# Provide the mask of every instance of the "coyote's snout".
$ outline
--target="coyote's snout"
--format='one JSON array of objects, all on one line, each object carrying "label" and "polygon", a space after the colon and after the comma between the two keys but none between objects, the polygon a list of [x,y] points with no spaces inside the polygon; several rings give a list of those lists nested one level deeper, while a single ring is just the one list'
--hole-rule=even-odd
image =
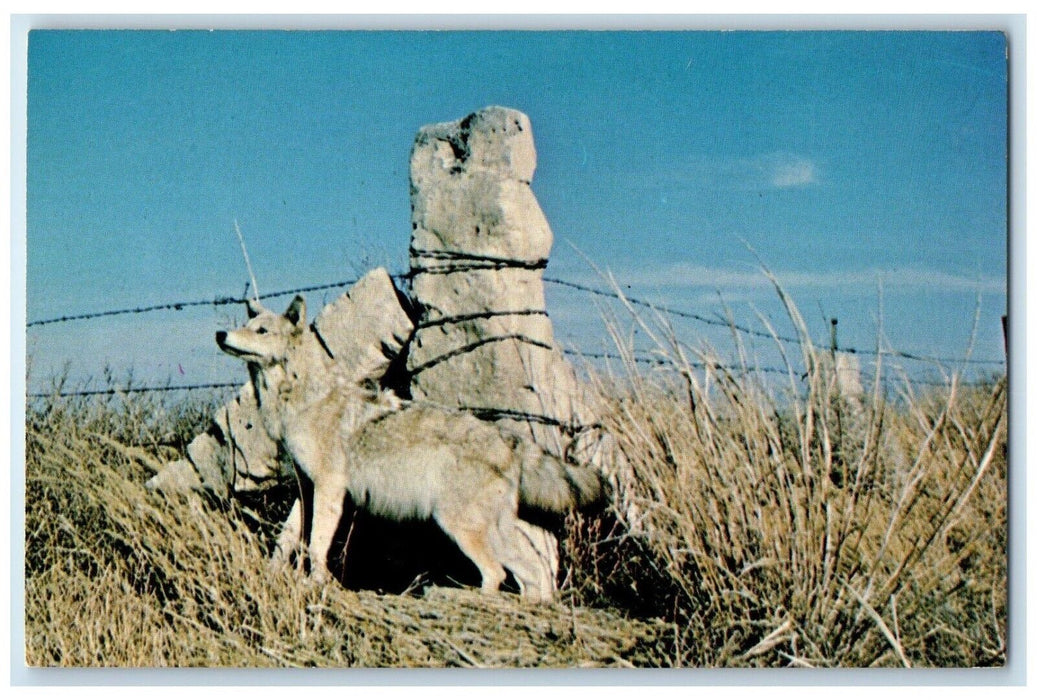
[{"label": "coyote's snout", "polygon": [[510,570],[526,598],[549,601],[556,587],[552,569],[535,548],[536,529],[516,516],[520,503],[556,513],[593,502],[601,497],[601,479],[594,469],[565,464],[524,438],[464,413],[431,406],[404,403],[391,393],[370,391],[344,379],[313,328],[306,325],[305,300],[296,296],[284,314],[273,313],[250,301],[248,323],[241,329],[216,334],[216,343],[224,352],[247,361],[265,426],[272,437],[281,441],[297,466],[313,483],[313,502],[304,510],[297,501],[279,539],[275,560],[284,561],[300,543],[304,522],[311,521],[309,548],[312,574],[319,579],[327,578],[327,554],[341,516],[346,493],[376,513],[399,519],[414,517],[434,519],[480,570],[483,591],[496,592]]}]

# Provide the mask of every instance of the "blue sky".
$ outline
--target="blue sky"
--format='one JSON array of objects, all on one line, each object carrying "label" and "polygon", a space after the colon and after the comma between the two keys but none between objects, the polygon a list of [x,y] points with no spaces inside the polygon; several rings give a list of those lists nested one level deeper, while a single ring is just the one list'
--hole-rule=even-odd
[{"label": "blue sky", "polygon": [[[426,123],[456,119],[490,103],[519,108],[532,119],[539,161],[533,187],[556,235],[547,275],[602,286],[586,260],[609,270],[637,296],[703,315],[717,315],[726,302],[737,320],[761,329],[760,313],[787,331],[773,292],[759,273],[759,260],[775,271],[797,302],[817,339],[827,338],[827,317],[838,316],[841,344],[873,349],[880,315],[887,343],[906,352],[956,357],[966,351],[978,298],[982,301],[974,357],[1003,358],[1000,317],[1006,310],[1006,65],[1004,36],[986,32],[251,32],[37,31],[30,35],[28,81],[27,320],[242,293],[247,277],[232,222],[239,221],[262,292],[354,278],[376,264],[404,271],[409,234],[408,155],[415,131]],[[214,348],[213,331],[239,322],[239,309],[206,307],[28,328],[31,392],[68,361],[73,378],[97,377],[106,363],[145,381],[203,382],[236,379],[243,371]],[[588,298],[549,286],[549,306],[558,337],[572,347],[603,350],[598,313]],[[710,342],[725,352],[722,331],[680,321],[679,332],[689,343]],[[338,291],[311,294],[311,314]]]}]

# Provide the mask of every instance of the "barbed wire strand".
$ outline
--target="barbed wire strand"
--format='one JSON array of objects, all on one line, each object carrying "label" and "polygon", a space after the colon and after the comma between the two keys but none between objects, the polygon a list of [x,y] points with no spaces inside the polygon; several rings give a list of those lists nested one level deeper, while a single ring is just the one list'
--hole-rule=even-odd
[{"label": "barbed wire strand", "polygon": [[[250,299],[236,297],[218,296],[213,299],[173,302],[142,307],[137,307],[78,314],[31,321],[25,325],[31,327],[73,321],[86,320],[117,315],[138,314],[164,310],[181,310],[188,307],[209,306],[216,306],[246,303]],[[290,295],[336,288],[348,287],[356,283],[357,279],[301,287],[259,295],[260,300]],[[402,276],[393,275],[394,279]]]},{"label": "barbed wire strand", "polygon": [[[634,297],[558,278],[545,276],[544,282],[607,298],[626,301],[632,304],[681,318],[693,320],[709,325],[734,329],[746,334],[799,345],[804,342],[803,338],[772,334],[727,321],[653,303]],[[188,307],[215,306],[246,303],[246,298],[219,296],[212,299],[175,302],[146,306],[77,314],[31,321],[25,327],[35,327],[52,324],[130,314],[141,314],[164,310],[181,310]],[[876,356],[880,354],[910,360],[938,364],[966,364],[1005,365],[1005,360],[928,356],[896,350],[876,350],[841,347],[838,352],[857,355]],[[350,286],[356,283],[356,279],[299,287],[260,295],[259,299],[265,299]],[[392,278],[396,280],[406,280],[410,278],[410,274],[393,274]],[[826,345],[812,342],[818,348]]]},{"label": "barbed wire strand", "polygon": [[[236,382],[220,382],[185,385],[126,387],[92,390],[36,392],[26,394],[26,398],[63,398],[97,396],[114,396],[123,394],[150,393],[239,388],[248,380],[243,380]],[[692,368],[732,371],[748,374],[788,374],[788,368],[770,367],[744,367],[714,363],[688,363]],[[950,386],[951,379],[939,380],[917,378],[908,380],[912,385],[933,386]],[[655,358],[634,357],[634,362],[647,363],[667,367],[674,366],[671,362]],[[624,359],[620,355],[605,353],[578,353],[582,357]],[[989,384],[991,380],[960,381],[959,386],[982,386]],[[867,383],[874,382],[874,375],[861,373],[860,378]],[[895,377],[885,376],[881,378],[884,385],[898,381]],[[502,413],[505,409],[478,409],[484,411],[495,410]],[[568,354],[575,354],[575,351],[564,351]],[[801,378],[806,375],[800,374]]]},{"label": "barbed wire strand", "polygon": [[155,393],[179,391],[189,391],[207,389],[240,388],[246,381],[243,380],[238,382],[220,382],[185,385],[171,385],[150,387],[146,386],[136,387],[120,387],[96,390],[90,390],[35,392],[26,394],[28,398],[50,398],[57,397],[62,398],[86,396],[114,395],[140,393]]},{"label": "barbed wire strand", "polygon": [[[543,281],[549,283],[570,288],[600,296],[626,301],[632,304],[679,317],[698,321],[708,325],[735,329],[745,334],[799,345],[805,342],[801,338],[758,331],[739,324],[661,305],[618,293],[551,277],[544,277]],[[839,347],[838,352],[859,355],[891,355],[904,359],[943,364],[965,363],[970,364],[990,364],[1003,365],[1005,360],[995,360],[964,358],[949,358],[923,355],[894,350],[885,350],[881,351],[848,347]],[[811,340],[812,344],[820,348],[827,347]]]}]

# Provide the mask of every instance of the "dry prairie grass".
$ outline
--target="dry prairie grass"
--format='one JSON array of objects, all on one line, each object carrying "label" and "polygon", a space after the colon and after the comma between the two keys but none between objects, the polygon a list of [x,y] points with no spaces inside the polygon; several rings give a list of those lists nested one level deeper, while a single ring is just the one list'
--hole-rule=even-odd
[{"label": "dry prairie grass", "polygon": [[[31,666],[176,667],[197,666],[248,667],[504,667],[655,666],[667,664],[669,628],[659,622],[634,620],[614,611],[525,604],[512,594],[494,599],[466,589],[432,589],[424,595],[384,595],[332,585],[321,590],[305,584],[292,572],[274,575],[266,570],[272,523],[241,502],[219,503],[194,495],[167,499],[143,488],[156,448],[129,450],[119,440],[156,434],[154,403],[144,397],[122,401],[49,401],[30,410],[26,428],[26,663]],[[177,431],[188,439],[195,429],[188,420]]]},{"label": "dry prairie grass", "polygon": [[635,321],[656,340],[661,367],[638,369],[628,344],[617,336],[617,348],[629,359],[617,373],[588,373],[604,399],[602,420],[629,466],[615,475],[614,504],[604,515],[570,517],[563,552],[563,602],[547,607],[526,606],[514,596],[486,597],[461,589],[431,589],[424,595],[383,595],[336,586],[319,589],[265,570],[273,520],[241,502],[217,503],[198,497],[162,498],[143,489],[149,465],[166,457],[204,425],[210,404],[186,402],[169,406],[147,396],[101,400],[52,399],[29,405],[26,429],[26,660],[32,666],[769,666],[995,666],[1005,663],[1007,568],[1007,391],[1004,377],[968,387],[952,376],[946,386],[922,389],[902,379],[898,395],[888,396],[880,375],[861,403],[840,396],[830,364],[805,336],[787,355],[789,375],[777,383],[745,362],[736,370],[725,369],[706,350],[691,355],[661,323],[638,317]]},{"label": "dry prairie grass", "polygon": [[607,405],[603,420],[629,464],[617,480],[616,512],[604,538],[601,522],[591,537],[574,538],[578,588],[584,600],[633,600],[643,613],[663,615],[681,630],[673,653],[678,664],[695,666],[958,667],[1004,665],[1007,612],[1007,383],[1004,377],[966,386],[953,374],[944,386],[914,386],[904,377],[891,383],[898,390],[888,397],[879,361],[872,386],[859,400],[841,395],[829,353],[814,348],[795,306],[779,290],[800,337],[794,361],[786,344],[775,341],[786,361],[786,375],[778,381],[747,363],[727,369],[709,351],[688,352],[663,319],[634,314],[638,328],[654,339],[661,364],[657,371],[638,370],[631,345],[612,332],[624,360],[623,370],[593,377]]}]

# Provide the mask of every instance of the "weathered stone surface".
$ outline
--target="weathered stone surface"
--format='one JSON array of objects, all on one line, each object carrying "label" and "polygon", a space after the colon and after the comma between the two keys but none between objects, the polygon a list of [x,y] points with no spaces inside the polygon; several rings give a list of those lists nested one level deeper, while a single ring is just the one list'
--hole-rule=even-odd
[{"label": "weathered stone surface", "polygon": [[[408,370],[412,373],[411,390],[415,398],[505,415],[527,415],[570,424],[585,420],[573,369],[557,349],[545,305],[542,276],[554,237],[529,185],[537,163],[529,118],[520,112],[500,107],[489,107],[460,120],[423,127],[417,135],[411,157],[412,236],[410,254],[413,296],[421,316],[409,349]],[[564,440],[556,429],[545,430],[542,423],[521,421],[546,448],[560,449]]]},{"label": "weathered stone surface", "polygon": [[[460,120],[423,127],[417,135],[411,157],[412,234],[410,252],[413,298],[420,317],[407,353],[413,398],[467,409],[526,434],[549,451],[602,466],[602,458],[612,453],[599,431],[582,429],[595,421],[580,395],[575,373],[556,346],[545,304],[542,276],[553,242],[553,233],[530,187],[537,162],[529,118],[520,112],[500,107],[489,107]],[[557,541],[552,533],[527,523],[525,535],[542,558],[545,579],[557,579]]]},{"label": "weathered stone surface", "polygon": [[[277,443],[267,434],[259,414],[259,408],[252,384],[248,381],[241,389],[235,399],[217,411],[214,421],[222,433],[221,474],[224,481],[232,484],[232,490],[238,492],[253,490],[285,475],[279,460],[279,449]],[[187,452],[191,457],[190,447]]]},{"label": "weathered stone surface", "polygon": [[348,379],[380,378],[410,338],[413,328],[413,324],[402,307],[395,286],[385,268],[376,268],[368,273],[335,301],[325,306],[314,321],[314,327],[329,351],[343,366]]},{"label": "weathered stone surface", "polygon": [[209,433],[200,433],[188,445],[186,451],[188,459],[195,468],[203,486],[224,495],[232,477],[227,468],[231,462],[228,458],[233,451],[229,446],[225,455],[219,442]]},{"label": "weathered stone surface", "polygon": [[241,387],[236,397],[218,410],[209,429],[195,437],[188,445],[186,459],[174,461],[146,483],[148,487],[156,490],[181,491],[204,489],[225,497],[231,491],[239,492],[255,490],[271,480],[283,476],[276,442],[267,435],[260,418],[253,388],[250,382]]},{"label": "weathered stone surface", "polygon": [[172,493],[185,493],[202,489],[202,483],[194,466],[188,459],[179,459],[168,463],[154,476],[147,481],[145,485],[147,489]]},{"label": "weathered stone surface", "polygon": [[453,167],[456,161],[463,161],[466,172],[488,171],[503,178],[530,184],[536,167],[536,156],[529,117],[519,111],[503,107],[491,106],[470,115],[460,120],[428,125],[421,128],[417,136],[411,160],[412,170],[412,183],[421,187],[427,174],[435,181],[437,167]]}]

